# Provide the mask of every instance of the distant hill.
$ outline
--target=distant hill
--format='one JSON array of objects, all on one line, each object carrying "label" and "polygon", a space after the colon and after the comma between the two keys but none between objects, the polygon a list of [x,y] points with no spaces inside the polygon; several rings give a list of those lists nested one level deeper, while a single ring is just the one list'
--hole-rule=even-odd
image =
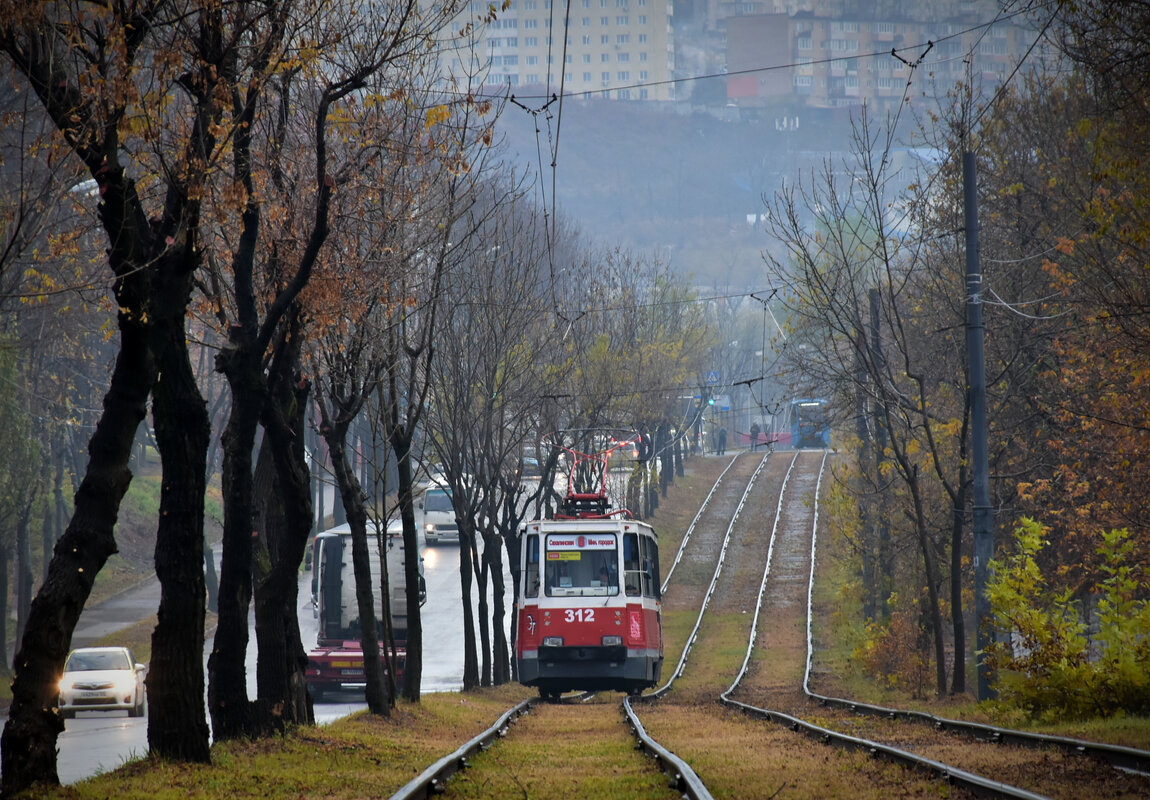
[{"label": "distant hill", "polygon": [[846,148],[850,123],[846,116],[815,122],[790,133],[777,130],[774,117],[737,121],[738,109],[722,109],[713,114],[665,105],[566,99],[560,112],[558,102],[536,116],[510,104],[499,122],[510,160],[536,170],[542,162],[547,197],[552,193],[549,146],[558,137],[555,183],[560,212],[600,242],[625,244],[640,253],[669,253],[675,271],[694,274],[700,282],[758,283],[762,251],[768,244],[764,233],[749,226],[746,216],[764,212],[763,196],[775,193],[783,176],[793,179],[800,167],[820,164],[830,151]]}]

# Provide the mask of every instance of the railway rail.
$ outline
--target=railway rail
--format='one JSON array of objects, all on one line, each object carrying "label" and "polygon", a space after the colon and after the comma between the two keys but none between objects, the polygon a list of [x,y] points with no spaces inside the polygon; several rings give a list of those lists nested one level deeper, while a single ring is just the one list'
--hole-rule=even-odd
[{"label": "railway rail", "polygon": [[[1150,753],[1061,737],[1043,736],[821,695],[811,690],[813,646],[811,602],[815,575],[819,487],[826,456],[820,451],[736,456],[723,471],[686,532],[664,582],[664,631],[682,652],[666,684],[646,695],[624,699],[623,708],[641,749],[657,761],[674,793],[689,798],[771,796],[789,785],[821,781],[826,796],[868,797],[862,787],[871,785],[875,797],[909,793],[905,781],[945,781],[950,795],[1023,798],[1105,796],[1150,797],[1150,783],[1144,774]],[[506,733],[511,720],[531,713],[538,701],[527,701],[504,715],[489,731],[432,767],[395,797],[428,797],[450,788],[445,779]],[[719,663],[717,642],[742,627],[742,666]],[[743,763],[721,778],[707,770],[723,749],[747,748]],[[780,754],[785,758],[779,785],[752,784]],[[826,761],[827,746],[856,755],[845,763],[851,778],[835,790],[845,764]],[[716,743],[699,732],[711,722],[733,732],[731,744]],[[883,758],[911,769],[893,776],[878,765]],[[773,522],[765,547],[754,522],[763,518]],[[725,690],[715,682],[724,671],[737,676]],[[678,726],[672,719],[686,708],[693,723]],[[666,619],[695,615],[693,627]],[[970,739],[956,747],[954,731],[964,731]],[[758,502],[751,514],[742,513],[749,502]]]},{"label": "railway rail", "polygon": [[[803,527],[792,522],[774,557],[775,573],[768,564],[743,666],[721,702],[768,719],[827,743],[834,742],[934,772],[951,784],[961,785],[980,795],[1021,798],[1106,796],[1119,797],[1144,797],[1150,793],[1150,783],[1141,772],[1150,753],[1062,737],[1043,736],[999,727],[863,704],[854,701],[817,694],[809,689],[813,658],[812,607],[818,522],[818,503],[808,506],[809,524]],[[770,676],[759,670],[756,679],[743,687],[756,645],[767,648],[784,639],[781,630],[799,623],[800,615],[806,632],[802,684],[805,703],[793,703],[794,692],[771,685]],[[806,585],[806,603],[797,606],[786,584],[794,585],[802,577]],[[965,733],[967,746],[956,745],[955,732]],[[777,585],[782,584],[781,591],[772,591],[767,576]],[[760,618],[770,623],[762,632],[758,630]],[[1113,771],[1107,764],[1122,766],[1124,772]]]}]

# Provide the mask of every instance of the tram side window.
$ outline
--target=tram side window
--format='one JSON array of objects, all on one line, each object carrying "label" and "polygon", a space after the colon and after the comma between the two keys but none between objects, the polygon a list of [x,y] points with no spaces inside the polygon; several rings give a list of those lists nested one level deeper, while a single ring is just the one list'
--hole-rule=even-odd
[{"label": "tram side window", "polygon": [[648,537],[640,537],[641,570],[642,576],[642,592],[645,597],[654,597],[656,593],[652,587],[653,582],[651,574],[651,551],[653,550],[652,543]]},{"label": "tram side window", "polygon": [[659,552],[656,540],[646,539],[648,552],[647,565],[647,572],[651,585],[650,596],[660,600],[661,597],[661,575],[659,561]]},{"label": "tram side window", "polygon": [[524,597],[538,597],[540,580],[539,571],[539,534],[531,534],[526,537],[524,544],[525,550],[524,579]]},{"label": "tram side window", "polygon": [[639,596],[641,592],[642,580],[640,547],[638,534],[626,533],[624,537],[624,576],[625,592],[627,596]]}]

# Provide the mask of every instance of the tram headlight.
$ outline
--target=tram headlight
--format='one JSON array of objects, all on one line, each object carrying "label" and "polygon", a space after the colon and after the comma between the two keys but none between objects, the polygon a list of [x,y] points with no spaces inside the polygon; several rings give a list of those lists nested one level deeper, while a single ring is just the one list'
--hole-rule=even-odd
[{"label": "tram headlight", "polygon": [[606,635],[602,637],[601,642],[603,646],[621,646],[623,642],[621,635]]},{"label": "tram headlight", "polygon": [[563,637],[559,636],[548,636],[543,638],[542,645],[549,647],[561,647],[564,643]]}]

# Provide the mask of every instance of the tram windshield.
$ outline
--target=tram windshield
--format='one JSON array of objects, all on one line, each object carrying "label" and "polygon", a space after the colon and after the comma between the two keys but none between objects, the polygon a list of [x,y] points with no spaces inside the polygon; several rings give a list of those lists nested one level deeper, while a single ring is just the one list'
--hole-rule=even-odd
[{"label": "tram windshield", "polygon": [[617,536],[612,533],[596,534],[550,534],[546,537],[545,560],[545,583],[547,596],[611,596],[619,593]]}]

